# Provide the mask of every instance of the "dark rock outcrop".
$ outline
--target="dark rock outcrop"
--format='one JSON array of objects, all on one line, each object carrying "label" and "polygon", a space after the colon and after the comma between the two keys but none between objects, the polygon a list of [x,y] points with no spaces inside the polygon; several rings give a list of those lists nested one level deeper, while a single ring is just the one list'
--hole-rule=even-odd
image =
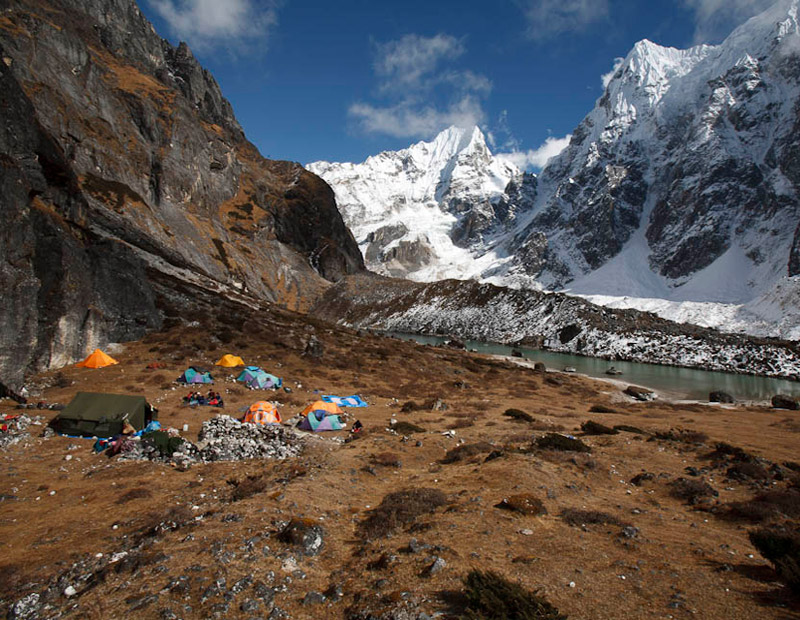
[{"label": "dark rock outcrop", "polygon": [[166,315],[180,315],[203,304],[213,307],[221,295],[250,305],[268,301],[303,311],[334,279],[364,269],[360,252],[337,211],[332,191],[324,182],[295,163],[265,160],[248,141],[213,77],[200,66],[185,43],[175,48],[158,36],[132,0],[8,0],[0,24],[0,178],[2,229],[0,233],[0,284],[5,296],[0,312],[0,380],[16,389],[26,371],[68,363],[95,345],[141,337],[149,329],[160,327]]}]

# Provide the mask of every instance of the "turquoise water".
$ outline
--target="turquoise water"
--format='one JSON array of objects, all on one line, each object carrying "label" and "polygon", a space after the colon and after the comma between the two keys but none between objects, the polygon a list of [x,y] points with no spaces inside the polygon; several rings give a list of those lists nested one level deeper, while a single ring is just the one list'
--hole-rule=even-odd
[{"label": "turquoise water", "polygon": [[[698,400],[707,400],[710,391],[721,390],[733,395],[737,400],[754,401],[764,401],[779,393],[800,396],[800,382],[780,379],[634,362],[614,361],[532,349],[471,341],[465,341],[467,348],[483,353],[510,356],[513,349],[520,351],[526,359],[543,362],[548,369],[561,370],[570,366],[580,373],[591,377],[610,379],[651,388],[665,396],[675,399]],[[390,335],[400,338],[434,346],[442,344],[446,339],[438,337],[395,333]],[[610,377],[604,373],[612,366],[621,371],[622,375]]]}]

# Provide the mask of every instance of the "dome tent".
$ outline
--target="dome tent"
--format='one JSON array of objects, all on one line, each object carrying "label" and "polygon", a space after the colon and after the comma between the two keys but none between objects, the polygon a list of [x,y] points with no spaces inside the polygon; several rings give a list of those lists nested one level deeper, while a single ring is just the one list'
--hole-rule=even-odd
[{"label": "dome tent", "polygon": [[245,363],[241,357],[230,354],[225,354],[214,364],[217,366],[227,367],[231,367],[244,366]]},{"label": "dome tent", "polygon": [[93,369],[106,367],[120,363],[99,349],[95,349],[86,359],[76,364],[77,367],[93,368]]},{"label": "dome tent", "polygon": [[176,381],[180,383],[189,384],[213,384],[213,378],[207,370],[198,367],[192,366],[185,371]]},{"label": "dome tent", "polygon": [[338,430],[342,430],[345,426],[340,417],[343,412],[336,404],[325,402],[320,400],[308,405],[301,414],[303,417],[297,427],[302,430],[318,432]]}]

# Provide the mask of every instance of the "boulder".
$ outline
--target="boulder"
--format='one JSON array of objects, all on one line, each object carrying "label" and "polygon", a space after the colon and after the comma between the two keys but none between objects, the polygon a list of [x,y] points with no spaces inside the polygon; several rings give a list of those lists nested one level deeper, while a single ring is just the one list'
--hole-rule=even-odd
[{"label": "boulder", "polygon": [[800,410],[800,399],[787,395],[779,394],[774,396],[771,400],[772,407],[776,408],[792,410]]},{"label": "boulder", "polygon": [[624,391],[624,393],[630,396],[639,401],[650,401],[655,399],[656,397],[655,393],[651,390],[637,386],[632,385],[627,387]]},{"label": "boulder", "polygon": [[709,402],[730,403],[734,403],[735,401],[734,397],[730,394],[724,391],[716,390],[709,393]]},{"label": "boulder", "polygon": [[534,367],[534,371],[535,373],[544,374],[547,372],[546,367],[546,365],[542,362],[535,362]]},{"label": "boulder", "polygon": [[310,519],[298,518],[294,518],[284,527],[279,536],[279,540],[300,548],[303,554],[309,556],[318,555],[320,552],[324,543],[324,530],[320,524]]}]

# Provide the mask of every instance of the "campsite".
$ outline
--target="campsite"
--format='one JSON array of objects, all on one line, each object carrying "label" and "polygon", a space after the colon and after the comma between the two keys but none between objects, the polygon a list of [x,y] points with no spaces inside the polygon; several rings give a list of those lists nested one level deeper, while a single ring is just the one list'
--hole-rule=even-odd
[{"label": "campsite", "polygon": [[[3,605],[21,617],[252,618],[374,618],[461,617],[466,607],[467,576],[477,569],[490,571],[543,597],[568,618],[799,618],[796,597],[748,539],[748,532],[768,522],[797,522],[798,413],[760,405],[636,402],[613,384],[534,367],[534,361],[493,357],[445,347],[431,347],[326,325],[274,310],[245,335],[214,319],[200,326],[176,326],[106,351],[119,363],[95,369],[72,365],[37,376],[28,388],[34,409],[16,409],[13,400],[0,401],[0,412],[39,418],[19,440],[1,450],[0,528]],[[93,452],[94,440],[45,433],[46,425],[63,411],[44,408],[88,392],[123,395],[126,406],[140,407],[133,422],[144,424],[143,402],[155,406],[160,426],[197,445],[204,426],[230,436],[258,426],[288,447],[282,458],[177,462],[164,458],[137,460]],[[303,410],[317,411],[323,395],[360,396],[367,406],[341,408],[342,430],[315,433],[292,430]],[[767,492],[783,493],[783,508],[758,520],[733,515],[732,508]],[[281,389],[251,389],[237,379],[247,366],[258,367],[282,380]],[[182,406],[186,391],[211,388],[224,398],[224,407]],[[174,381],[192,366],[210,371],[214,385],[188,386]],[[263,426],[238,422],[247,414],[283,423]],[[239,356],[246,366],[215,366],[228,353]],[[735,451],[749,455],[753,467],[736,467]],[[313,358],[305,352],[313,335],[321,353]],[[362,431],[349,432],[358,419]]]}]

